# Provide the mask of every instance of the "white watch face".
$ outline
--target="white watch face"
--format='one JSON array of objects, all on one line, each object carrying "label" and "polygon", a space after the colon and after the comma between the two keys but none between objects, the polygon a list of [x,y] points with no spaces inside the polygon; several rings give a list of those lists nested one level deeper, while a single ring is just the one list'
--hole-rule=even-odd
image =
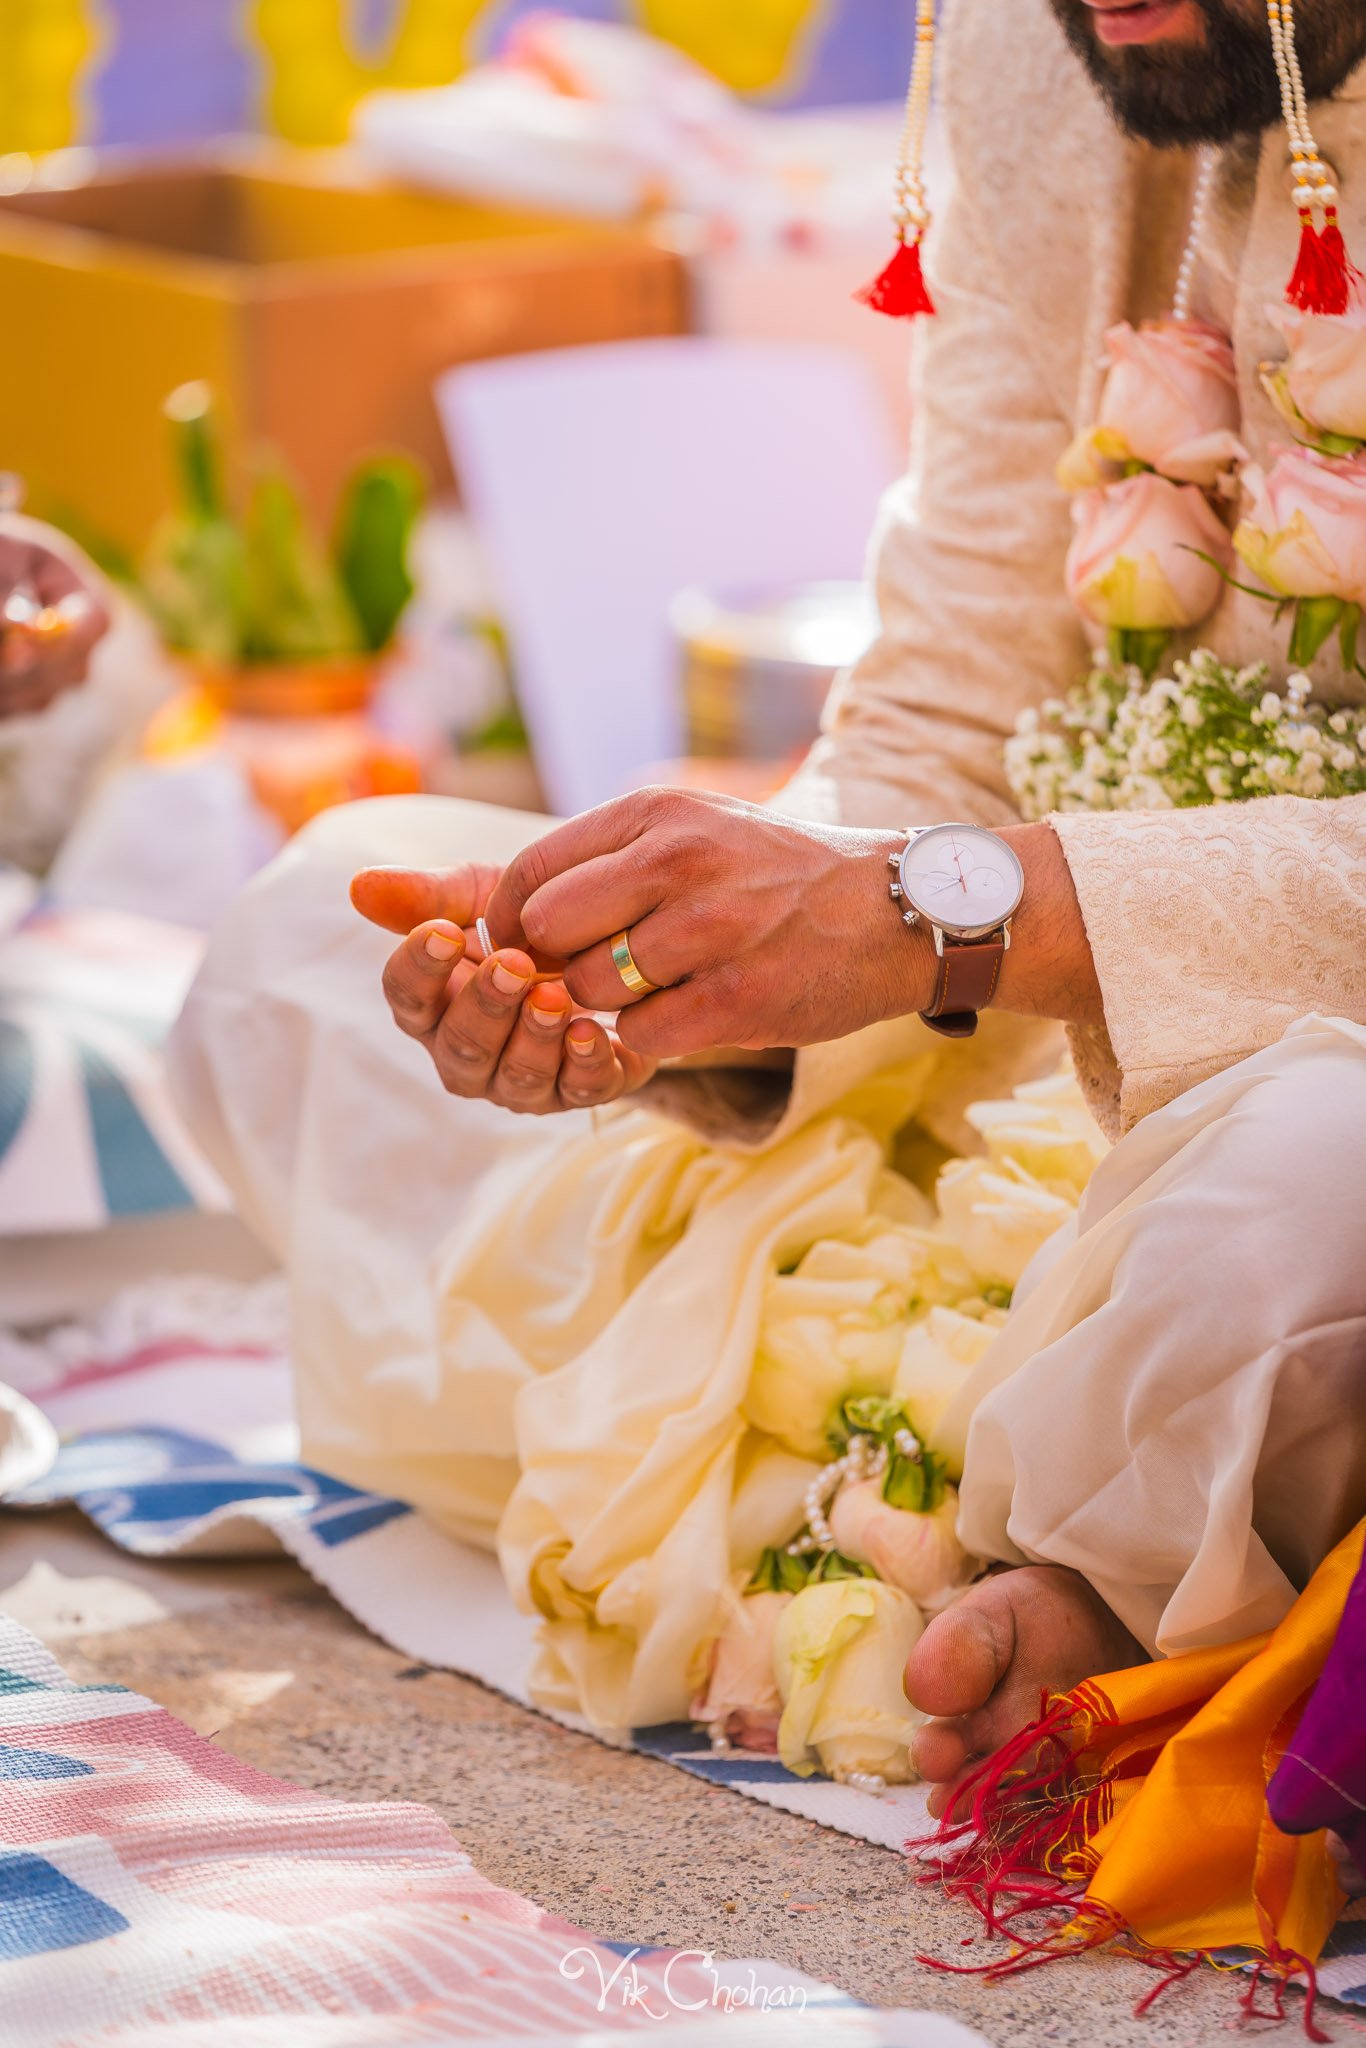
[{"label": "white watch face", "polygon": [[1023,895],[1024,873],[1012,849],[993,832],[969,825],[947,824],[925,830],[911,839],[901,857],[901,881],[905,901],[931,923],[957,935],[978,935],[992,930],[1014,914]]}]

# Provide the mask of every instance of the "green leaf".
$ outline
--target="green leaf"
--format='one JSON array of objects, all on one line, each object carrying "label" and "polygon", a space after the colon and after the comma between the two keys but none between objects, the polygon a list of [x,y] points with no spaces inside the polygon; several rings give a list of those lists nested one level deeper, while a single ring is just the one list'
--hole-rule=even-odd
[{"label": "green leaf", "polygon": [[946,1462],[936,1453],[926,1450],[915,1460],[894,1452],[889,1461],[883,1488],[883,1498],[890,1506],[910,1512],[928,1513],[936,1510],[945,1499],[946,1477]]},{"label": "green leaf", "polygon": [[251,496],[245,528],[248,614],[244,653],[250,661],[331,659],[358,653],[364,645],[360,627],[338,577],[311,534],[296,492],[283,471],[269,463],[260,470]]},{"label": "green leaf", "polygon": [[871,1566],[849,1558],[833,1550],[819,1555],[808,1576],[807,1583],[811,1584],[859,1578],[876,1578],[877,1574]]},{"label": "green leaf", "polygon": [[1341,625],[1346,607],[1342,599],[1334,597],[1306,597],[1298,600],[1295,606],[1294,623],[1288,650],[1288,661],[1297,666],[1308,666],[1314,659],[1331,633]]},{"label": "green leaf", "polygon": [[1340,627],[1339,642],[1341,658],[1344,667],[1359,674],[1363,673],[1357,658],[1357,643],[1362,614],[1360,604],[1346,604]]},{"label": "green leaf", "polygon": [[366,647],[376,653],[389,645],[414,589],[408,563],[410,539],[424,498],[422,478],[415,465],[398,457],[364,464],[350,479],[339,511],[332,556],[360,626]]},{"label": "green leaf", "polygon": [[890,1442],[896,1431],[907,1424],[906,1415],[900,1403],[883,1396],[869,1395],[846,1400],[842,1405],[841,1416],[849,1432],[870,1435],[884,1442]]},{"label": "green leaf", "polygon": [[748,1588],[752,1591],[799,1592],[806,1585],[809,1575],[809,1566],[806,1559],[792,1555],[786,1549],[764,1549]]},{"label": "green leaf", "polygon": [[211,388],[201,381],[181,385],[165,400],[164,411],[173,428],[177,460],[186,511],[192,517],[210,520],[227,518],[228,510],[223,488],[221,460],[213,428],[213,404]]},{"label": "green leaf", "polygon": [[1365,444],[1358,438],[1342,434],[1319,430],[1316,435],[1312,445],[1324,454],[1335,457],[1352,456],[1359,452]]},{"label": "green leaf", "polygon": [[1177,543],[1179,547],[1193,554],[1216,571],[1227,586],[1271,605],[1279,605],[1285,601],[1278,598],[1275,593],[1242,582],[1231,574],[1222,563],[1205,551],[1187,543]]},{"label": "green leaf", "polygon": [[835,1580],[877,1577],[871,1567],[851,1559],[836,1551],[810,1552],[796,1557],[784,1549],[766,1549],[746,1590],[750,1592],[799,1593],[808,1585]]}]

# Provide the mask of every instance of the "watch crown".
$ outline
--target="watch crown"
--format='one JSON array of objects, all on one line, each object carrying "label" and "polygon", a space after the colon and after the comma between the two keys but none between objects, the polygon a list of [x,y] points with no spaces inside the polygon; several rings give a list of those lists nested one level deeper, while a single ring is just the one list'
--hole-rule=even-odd
[{"label": "watch crown", "polygon": [[900,882],[894,882],[890,886],[890,894],[893,900],[901,900],[904,894],[904,890]]},{"label": "watch crown", "polygon": [[913,926],[919,923],[919,914],[916,910],[912,909],[903,913],[903,921],[909,926]]},{"label": "watch crown", "polygon": [[902,857],[900,853],[894,852],[888,855],[888,865],[894,869],[899,869]]}]

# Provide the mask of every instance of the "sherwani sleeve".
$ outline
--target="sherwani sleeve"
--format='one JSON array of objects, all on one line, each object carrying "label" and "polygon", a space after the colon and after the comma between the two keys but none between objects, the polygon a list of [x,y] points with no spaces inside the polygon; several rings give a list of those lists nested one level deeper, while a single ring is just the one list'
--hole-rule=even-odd
[{"label": "sherwani sleeve", "polygon": [[1083,631],[1063,584],[1070,523],[1068,500],[1053,475],[1071,431],[1000,289],[995,254],[982,230],[979,206],[960,183],[950,201],[927,268],[937,313],[916,323],[912,467],[884,501],[872,548],[882,632],[866,657],[837,684],[826,711],[823,735],[776,807],[824,821],[892,826],[954,818],[994,824],[1014,816],[1001,751],[1020,710],[1058,692],[1087,663]]},{"label": "sherwani sleeve", "polygon": [[[917,323],[914,434],[910,474],[887,496],[873,541],[882,631],[867,657],[836,686],[818,745],[773,807],[814,821],[889,827],[951,819],[996,823],[1015,816],[1003,770],[1003,745],[1021,709],[1061,690],[1087,660],[1083,632],[1062,580],[1070,528],[1067,499],[1053,477],[1070,429],[1019,337],[970,194],[958,186],[927,268],[937,315]],[[712,1140],[748,1147],[770,1146],[889,1067],[942,1045],[913,1017],[798,1052],[794,1074],[665,1070],[646,1090],[648,1106],[688,1123]],[[962,1142],[959,1105],[1057,1057],[1052,1028],[993,1017],[936,1083],[937,1132],[948,1142]],[[889,944],[899,929],[889,917]]]},{"label": "sherwani sleeve", "polygon": [[1333,800],[1274,797],[1241,804],[1167,812],[1068,814],[1052,818],[1072,874],[1102,991],[1105,1029],[1072,1034],[1079,1072],[1100,1120],[1115,1134],[1194,1085],[1274,1042],[1297,1019],[1312,1012],[1366,1024],[1366,794]]}]

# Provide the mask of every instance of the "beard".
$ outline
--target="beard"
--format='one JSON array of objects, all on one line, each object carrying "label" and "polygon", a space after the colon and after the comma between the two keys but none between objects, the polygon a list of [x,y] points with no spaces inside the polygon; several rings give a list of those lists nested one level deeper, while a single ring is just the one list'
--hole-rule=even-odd
[{"label": "beard", "polygon": [[[1206,27],[1200,45],[1156,44],[1107,48],[1096,35],[1093,11],[1081,0],[1049,0],[1067,38],[1120,127],[1131,136],[1162,147],[1220,143],[1268,128],[1283,118],[1268,24],[1260,7],[1250,11],[1237,0],[1194,0]],[[1309,99],[1329,97],[1366,56],[1366,0],[1298,0],[1295,12],[1296,43]]]}]

